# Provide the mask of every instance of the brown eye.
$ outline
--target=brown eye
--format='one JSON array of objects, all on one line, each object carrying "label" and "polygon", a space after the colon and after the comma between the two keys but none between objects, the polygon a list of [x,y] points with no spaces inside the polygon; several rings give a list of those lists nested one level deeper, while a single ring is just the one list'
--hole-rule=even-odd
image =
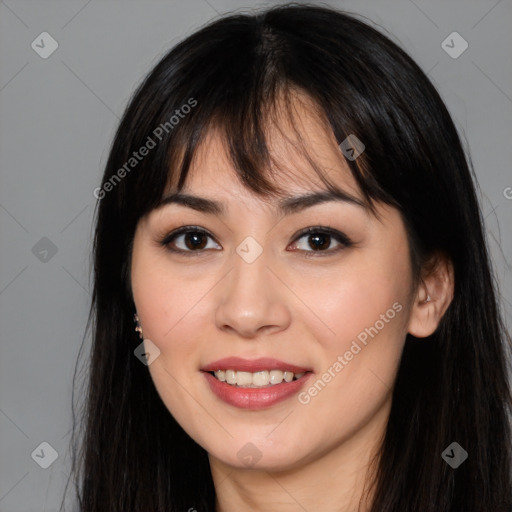
[{"label": "brown eye", "polygon": [[319,250],[328,249],[331,243],[331,235],[325,234],[316,234],[312,235],[308,235],[310,243],[309,246],[314,250]]},{"label": "brown eye", "polygon": [[200,252],[206,249],[216,247],[208,247],[208,238],[213,239],[208,233],[203,230],[191,227],[183,227],[167,235],[160,243],[162,245],[172,252],[181,253]]},{"label": "brown eye", "polygon": [[[293,248],[308,253],[324,253],[331,254],[350,246],[353,244],[349,238],[344,234],[336,230],[330,228],[312,227],[313,228],[308,228],[300,233],[293,245]],[[330,247],[334,239],[338,246],[334,248]],[[308,241],[302,245],[297,241],[303,239]]]},{"label": "brown eye", "polygon": [[198,232],[189,232],[182,235],[184,238],[184,242],[186,247],[191,250],[200,249],[204,249],[207,242],[205,234]]}]

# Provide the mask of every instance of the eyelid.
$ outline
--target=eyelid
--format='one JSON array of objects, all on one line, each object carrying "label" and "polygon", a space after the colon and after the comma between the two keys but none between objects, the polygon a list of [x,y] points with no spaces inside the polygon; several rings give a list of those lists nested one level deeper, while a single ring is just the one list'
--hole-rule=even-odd
[{"label": "eyelid", "polygon": [[[309,234],[325,234],[331,236],[339,243],[341,247],[335,249],[331,249],[323,251],[312,251],[299,250],[300,253],[304,253],[304,256],[309,257],[327,256],[338,252],[343,249],[355,245],[349,237],[344,233],[331,227],[318,225],[305,228],[293,235],[292,244]],[[177,228],[159,239],[159,244],[171,252],[181,254],[186,256],[193,255],[197,256],[205,252],[207,249],[192,250],[174,249],[169,247],[170,243],[179,236],[191,232],[203,234],[213,239],[219,245],[214,236],[210,234],[207,230],[198,226],[190,225]]]}]

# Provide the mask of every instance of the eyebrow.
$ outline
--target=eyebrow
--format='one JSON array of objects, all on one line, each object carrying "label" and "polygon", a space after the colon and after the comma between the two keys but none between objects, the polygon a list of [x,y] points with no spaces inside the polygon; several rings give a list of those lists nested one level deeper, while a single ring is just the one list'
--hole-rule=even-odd
[{"label": "eyebrow", "polygon": [[[299,212],[310,207],[327,202],[335,201],[348,203],[363,208],[365,211],[368,207],[359,199],[343,191],[321,191],[295,196],[288,196],[278,202],[277,208],[282,214],[287,215]],[[174,193],[165,197],[156,208],[157,209],[170,204],[176,204],[181,205],[202,213],[220,216],[225,215],[226,211],[223,203],[215,200],[183,193]]]}]

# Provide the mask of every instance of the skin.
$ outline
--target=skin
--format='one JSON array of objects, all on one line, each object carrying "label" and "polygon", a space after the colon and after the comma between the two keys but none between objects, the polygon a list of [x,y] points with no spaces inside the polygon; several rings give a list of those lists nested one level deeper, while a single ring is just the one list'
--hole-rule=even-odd
[{"label": "skin", "polygon": [[[135,235],[131,273],[133,296],[145,337],[156,345],[161,353],[148,367],[158,392],[170,412],[190,436],[208,452],[217,498],[217,511],[356,511],[363,494],[365,479],[372,475],[369,462],[379,447],[388,420],[395,377],[407,332],[422,338],[433,333],[453,296],[453,272],[449,263],[443,260],[413,288],[408,242],[400,212],[378,203],[381,221],[354,204],[329,201],[286,216],[277,212],[275,200],[264,200],[242,186],[227,156],[221,137],[213,130],[197,151],[184,192],[221,201],[228,211],[224,217],[201,213],[173,203],[153,211],[139,222]],[[221,357],[238,356],[250,359],[267,356],[314,369],[306,390],[343,355],[360,333],[377,322],[397,302],[403,308],[354,356],[307,405],[299,402],[296,395],[268,408],[256,411],[239,409],[223,402],[210,391],[200,367]],[[297,126],[309,152],[339,187],[356,197],[362,198],[333,136],[304,99],[296,103]],[[268,128],[271,153],[284,167],[294,170],[293,177],[283,171],[274,180],[291,195],[326,189],[306,161],[286,140],[295,137],[286,118]],[[174,229],[188,225],[201,227],[213,236],[204,238],[204,249],[189,257],[170,252],[158,242]],[[346,234],[355,244],[332,254],[316,252],[310,234],[297,239],[296,232],[311,226],[329,226]],[[250,265],[238,255],[235,248],[249,235],[261,245],[263,253]],[[250,441],[262,456],[251,468],[236,454]],[[193,252],[180,235],[172,246]],[[371,496],[361,501],[361,511],[369,510]],[[324,252],[341,246],[333,237]],[[433,300],[426,303],[427,292]]]}]

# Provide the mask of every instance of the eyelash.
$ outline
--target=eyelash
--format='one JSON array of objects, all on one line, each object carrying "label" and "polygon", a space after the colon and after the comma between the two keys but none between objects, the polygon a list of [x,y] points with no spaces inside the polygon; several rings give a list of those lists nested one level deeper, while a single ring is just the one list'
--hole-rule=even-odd
[{"label": "eyelash", "polygon": [[[337,249],[321,250],[316,251],[312,250],[308,251],[302,250],[298,252],[303,252],[305,257],[319,257],[328,256],[339,252],[344,249],[354,245],[347,235],[331,228],[322,226],[313,226],[300,231],[294,239],[292,243],[294,243],[305,236],[313,234],[320,234],[330,236],[340,243]],[[177,237],[184,234],[193,233],[201,234],[213,238],[208,232],[203,229],[196,226],[184,226],[166,235],[164,238],[159,241],[159,244],[167,249],[168,251],[189,257],[199,256],[207,249],[189,250],[178,249],[170,247],[171,242],[175,241]]]}]

